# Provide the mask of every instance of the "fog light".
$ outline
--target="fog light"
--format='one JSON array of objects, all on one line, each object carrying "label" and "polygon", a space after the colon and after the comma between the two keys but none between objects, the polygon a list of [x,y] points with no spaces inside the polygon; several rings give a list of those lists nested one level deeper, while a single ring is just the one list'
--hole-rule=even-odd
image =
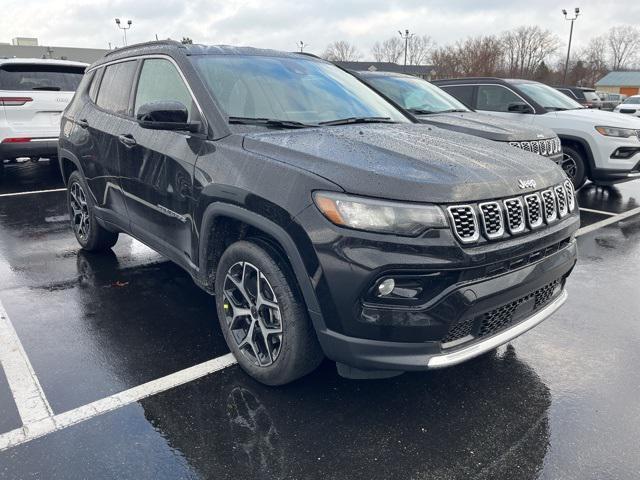
[{"label": "fog light", "polygon": [[388,278],[379,283],[378,288],[378,295],[379,297],[383,297],[388,295],[392,293],[395,287],[395,280],[391,278]]}]

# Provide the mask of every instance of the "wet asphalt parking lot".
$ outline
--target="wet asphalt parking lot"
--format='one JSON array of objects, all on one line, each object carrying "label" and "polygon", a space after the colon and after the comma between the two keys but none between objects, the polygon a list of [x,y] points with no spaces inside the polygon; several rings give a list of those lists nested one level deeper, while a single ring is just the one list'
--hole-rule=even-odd
[{"label": "wet asphalt parking lot", "polygon": [[559,312],[532,331],[492,353],[453,368],[374,381],[342,380],[329,361],[308,377],[285,387],[268,388],[248,378],[232,361],[218,327],[213,300],[194,285],[187,274],[141,244],[122,235],[111,256],[81,253],[68,226],[62,186],[55,171],[43,163],[9,166],[0,189],[0,333],[0,479],[162,479],[166,478],[259,479],[442,479],[465,478],[510,479],[639,479],[640,473],[640,180],[611,188],[584,187],[579,193],[583,225],[579,239],[580,260],[568,283],[569,300]]}]

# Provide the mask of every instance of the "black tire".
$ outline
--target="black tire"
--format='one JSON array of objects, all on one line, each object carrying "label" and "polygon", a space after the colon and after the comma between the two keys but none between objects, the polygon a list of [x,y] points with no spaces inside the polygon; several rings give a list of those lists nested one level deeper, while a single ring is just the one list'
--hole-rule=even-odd
[{"label": "black tire", "polygon": [[[217,314],[226,342],[243,370],[259,382],[269,385],[282,385],[293,381],[315,370],[323,359],[323,354],[293,275],[288,266],[271,247],[247,241],[238,241],[230,246],[223,254],[218,264],[215,283]],[[237,315],[236,320],[231,322],[236,309],[251,310],[251,314]],[[266,308],[256,295],[259,284],[262,297],[272,305]],[[255,331],[250,345],[246,343],[250,331]],[[234,280],[245,286],[241,292]],[[265,337],[264,332],[281,330],[281,334],[269,332]],[[272,330],[263,330],[259,325],[268,326]],[[257,278],[262,273],[260,284],[253,277]]]},{"label": "black tire", "polygon": [[563,146],[563,157],[561,166],[574,185],[575,190],[577,190],[583,186],[587,180],[587,173],[586,160],[582,152],[570,146]]},{"label": "black tire", "polygon": [[[95,204],[90,194],[85,180],[77,170],[71,173],[67,183],[67,201],[71,222],[71,226],[78,242],[84,250],[92,252],[98,252],[108,250],[115,245],[118,239],[118,233],[109,231],[100,226],[95,218],[94,209]],[[76,199],[81,197],[77,193],[81,193],[85,205],[80,205]]]}]

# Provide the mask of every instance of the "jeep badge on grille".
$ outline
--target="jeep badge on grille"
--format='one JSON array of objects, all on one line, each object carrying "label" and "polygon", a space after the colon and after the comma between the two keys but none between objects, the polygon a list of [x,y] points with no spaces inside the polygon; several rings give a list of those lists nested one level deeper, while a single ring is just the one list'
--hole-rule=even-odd
[{"label": "jeep badge on grille", "polygon": [[520,179],[518,181],[518,185],[520,189],[535,188],[536,188],[536,184],[535,180],[531,179],[524,180]]}]

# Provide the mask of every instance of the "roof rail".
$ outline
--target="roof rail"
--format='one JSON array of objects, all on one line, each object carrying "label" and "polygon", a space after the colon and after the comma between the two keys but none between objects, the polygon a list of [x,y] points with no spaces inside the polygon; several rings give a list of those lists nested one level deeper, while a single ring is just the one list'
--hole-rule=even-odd
[{"label": "roof rail", "polygon": [[134,44],[115,49],[110,51],[105,54],[105,57],[119,53],[129,50],[133,50],[145,47],[152,46],[171,46],[181,48],[186,48],[182,43],[174,40],[156,40],[152,41]]}]

